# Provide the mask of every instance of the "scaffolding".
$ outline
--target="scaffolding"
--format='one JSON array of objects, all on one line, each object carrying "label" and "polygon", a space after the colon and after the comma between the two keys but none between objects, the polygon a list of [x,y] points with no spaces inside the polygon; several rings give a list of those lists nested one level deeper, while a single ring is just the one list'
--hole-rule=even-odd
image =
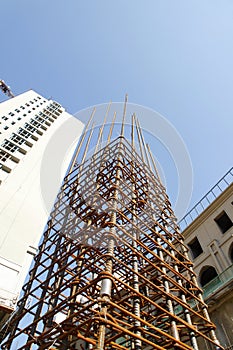
[{"label": "scaffolding", "polygon": [[211,321],[193,270],[191,262],[165,189],[161,182],[150,147],[146,143],[137,117],[132,115],[130,125],[126,123],[126,101],[125,101],[122,124],[116,123],[114,114],[111,122],[106,122],[110,108],[109,104],[102,126],[97,128],[92,121],[94,116],[95,110],[87,124],[59,193],[53,210],[50,217],[16,311],[5,329],[6,337],[1,349],[45,349],[116,350],[130,349],[134,350],[169,349],[198,350],[203,342],[208,349],[223,349],[216,338],[214,325]]}]

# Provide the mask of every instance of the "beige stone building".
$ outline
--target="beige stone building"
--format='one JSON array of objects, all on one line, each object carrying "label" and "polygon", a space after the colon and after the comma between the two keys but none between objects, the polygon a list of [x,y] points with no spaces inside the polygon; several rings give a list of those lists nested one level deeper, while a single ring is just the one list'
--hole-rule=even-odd
[{"label": "beige stone building", "polygon": [[[197,204],[180,222],[181,228],[185,237],[185,242],[189,248],[189,253],[194,263],[194,268],[200,285],[203,289],[204,293],[204,299],[208,306],[211,319],[216,325],[216,333],[222,345],[227,349],[233,349],[233,182],[233,167]],[[208,349],[207,345],[203,344],[203,350]]]}]

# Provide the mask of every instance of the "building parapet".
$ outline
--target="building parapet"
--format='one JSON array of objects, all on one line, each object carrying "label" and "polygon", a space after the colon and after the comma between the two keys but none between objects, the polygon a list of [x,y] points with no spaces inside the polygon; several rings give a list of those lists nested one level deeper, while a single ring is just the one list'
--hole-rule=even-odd
[{"label": "building parapet", "polygon": [[179,221],[179,225],[182,231],[186,229],[207,207],[233,182],[233,166],[213,187],[209,190],[205,196],[203,196],[197,204]]}]

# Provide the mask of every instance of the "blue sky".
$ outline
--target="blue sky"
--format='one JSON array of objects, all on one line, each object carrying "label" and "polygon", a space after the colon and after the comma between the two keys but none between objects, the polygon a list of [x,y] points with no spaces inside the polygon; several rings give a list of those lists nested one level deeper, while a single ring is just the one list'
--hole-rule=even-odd
[{"label": "blue sky", "polygon": [[195,204],[232,165],[231,145],[233,125],[233,2],[229,0],[127,0],[91,0],[47,0],[33,1],[29,0],[1,1],[1,36],[0,77],[10,85],[14,93],[18,94],[31,88],[48,98],[51,97],[60,102],[71,114],[95,104],[111,101],[122,101],[127,91],[130,102],[148,107],[160,113],[172,123],[185,142],[190,155],[194,174],[193,196],[190,205]]}]

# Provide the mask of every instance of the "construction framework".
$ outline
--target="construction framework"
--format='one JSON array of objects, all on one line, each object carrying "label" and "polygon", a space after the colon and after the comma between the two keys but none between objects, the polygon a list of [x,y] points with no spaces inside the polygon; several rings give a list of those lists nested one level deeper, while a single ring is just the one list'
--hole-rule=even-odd
[{"label": "construction framework", "polygon": [[126,101],[124,107],[122,124],[116,123],[114,114],[111,122],[107,122],[110,108],[109,103],[103,124],[98,128],[93,124],[94,110],[81,138],[50,217],[40,245],[16,311],[5,328],[6,337],[1,349],[82,349],[104,350],[117,349],[149,350],[154,349],[202,349],[223,349],[216,338],[214,325],[211,321],[199,287],[181,234],[168,197],[159,177],[150,147],[145,142],[137,117],[132,115],[130,125],[126,123]]},{"label": "construction framework", "polygon": [[13,98],[14,96],[14,95],[11,90],[9,86],[7,86],[7,84],[2,80],[0,80],[0,90],[9,97]]}]

